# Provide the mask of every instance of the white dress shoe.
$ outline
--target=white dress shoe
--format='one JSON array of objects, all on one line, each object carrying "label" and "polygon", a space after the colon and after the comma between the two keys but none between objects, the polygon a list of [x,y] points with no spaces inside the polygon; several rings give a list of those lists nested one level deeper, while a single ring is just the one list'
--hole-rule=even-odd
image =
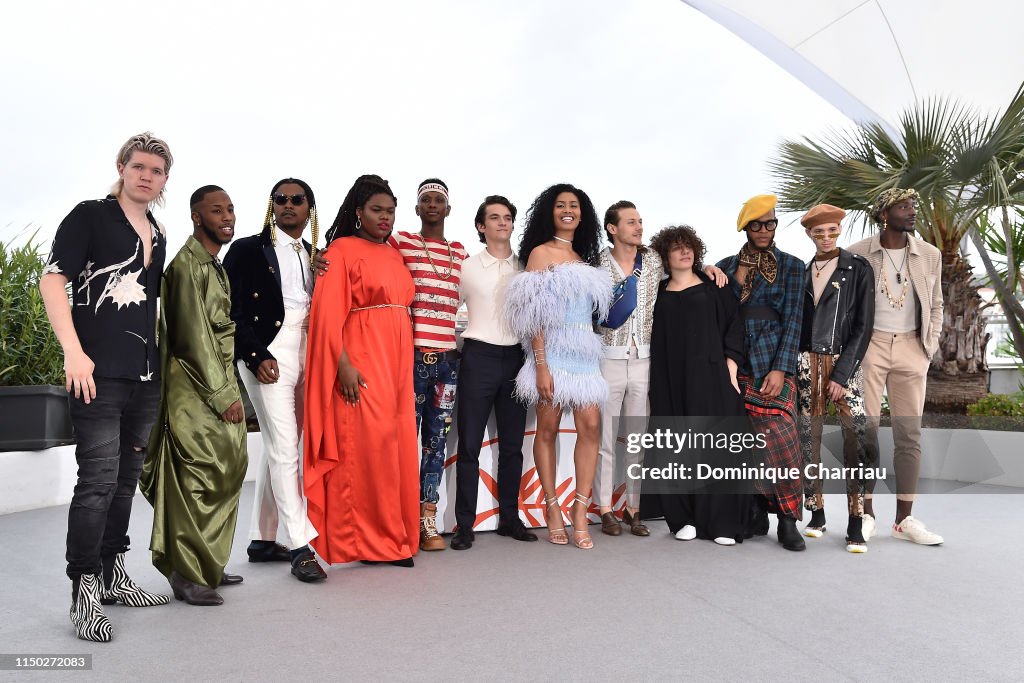
[{"label": "white dress shoe", "polygon": [[692,525],[684,525],[675,535],[675,539],[683,541],[687,541],[695,539],[697,535],[697,529]]},{"label": "white dress shoe", "polygon": [[726,546],[731,546],[736,544],[735,538],[725,537],[714,537],[714,542],[719,545]]}]

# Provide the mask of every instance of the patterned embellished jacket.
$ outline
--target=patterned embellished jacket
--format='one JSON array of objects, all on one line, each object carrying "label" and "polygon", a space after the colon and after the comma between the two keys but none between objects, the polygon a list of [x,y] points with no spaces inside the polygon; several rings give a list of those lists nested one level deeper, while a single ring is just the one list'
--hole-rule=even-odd
[{"label": "patterned embellished jacket", "polygon": [[[740,312],[744,320],[747,354],[747,362],[742,370],[759,382],[771,371],[780,370],[789,375],[795,375],[797,367],[803,314],[804,280],[804,264],[800,259],[773,246],[772,250],[778,262],[778,274],[774,283],[770,284],[756,273],[751,296],[741,305]],[[734,293],[739,297],[741,285],[735,278],[738,262],[738,255],[732,255],[715,264],[729,276]],[[778,315],[778,321],[749,316],[752,308],[771,308]]]},{"label": "patterned embellished jacket", "polygon": [[[637,285],[637,306],[630,318],[618,328],[612,329],[598,326],[597,330],[601,333],[605,358],[626,359],[631,345],[631,338],[635,339],[639,358],[649,358],[654,305],[657,298],[659,284],[664,275],[661,259],[653,249],[647,248],[642,252],[641,271]],[[605,247],[599,254],[599,267],[607,272],[613,287],[631,273],[623,273],[619,265],[612,256],[610,247]]]}]

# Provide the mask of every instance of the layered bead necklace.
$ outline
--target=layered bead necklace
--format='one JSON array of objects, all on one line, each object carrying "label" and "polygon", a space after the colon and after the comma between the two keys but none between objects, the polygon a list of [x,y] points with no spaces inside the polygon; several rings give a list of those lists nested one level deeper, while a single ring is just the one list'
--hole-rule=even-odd
[{"label": "layered bead necklace", "polygon": [[880,286],[888,301],[892,308],[896,310],[901,310],[904,305],[908,292],[910,282],[909,275],[905,280],[902,274],[903,268],[906,264],[909,251],[909,243],[904,250],[904,255],[900,265],[897,266],[887,250],[883,248],[883,251],[896,273],[896,280],[897,284],[902,284],[902,288],[898,297],[895,297],[889,288],[888,283],[888,279],[885,274],[885,260],[882,261],[881,267]]}]

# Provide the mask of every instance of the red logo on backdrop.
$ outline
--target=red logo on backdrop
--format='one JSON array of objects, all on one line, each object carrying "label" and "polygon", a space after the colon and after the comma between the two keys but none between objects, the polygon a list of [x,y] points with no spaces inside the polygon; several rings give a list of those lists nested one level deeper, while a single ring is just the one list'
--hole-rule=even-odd
[{"label": "red logo on backdrop", "polygon": [[[525,518],[525,525],[529,527],[545,527],[545,504],[543,490],[535,467],[530,467],[522,476],[520,484],[519,508]],[[474,526],[478,526],[487,520],[499,514],[497,481],[489,472],[482,469],[478,472],[480,479],[491,496],[491,507],[478,513]],[[564,516],[568,516],[575,494],[572,477],[568,477],[556,485],[555,495],[559,502],[559,507]],[[613,491],[612,500],[612,507],[617,517],[621,518],[625,503],[625,492],[626,484],[622,484]],[[599,507],[592,501],[588,508],[588,516],[599,518]],[[458,460],[457,452],[444,463],[446,469]],[[497,443],[498,439],[494,438],[483,442],[480,447],[485,448]],[[571,429],[560,429],[559,433],[577,433]],[[527,431],[524,436],[534,436],[536,431]],[[477,506],[488,505],[481,500]]]}]

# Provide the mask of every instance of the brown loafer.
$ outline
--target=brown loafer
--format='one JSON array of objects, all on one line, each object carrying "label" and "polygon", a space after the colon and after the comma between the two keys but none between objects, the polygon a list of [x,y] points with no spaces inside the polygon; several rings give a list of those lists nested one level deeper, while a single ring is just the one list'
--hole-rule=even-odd
[{"label": "brown loafer", "polygon": [[621,525],[620,523],[612,512],[611,512],[601,514],[602,528],[601,527],[602,533],[613,536],[619,536],[622,532]]},{"label": "brown loafer", "polygon": [[623,520],[630,528],[630,534],[638,536],[645,537],[650,535],[650,531],[641,521],[638,515],[632,515],[627,508],[623,508]]}]

